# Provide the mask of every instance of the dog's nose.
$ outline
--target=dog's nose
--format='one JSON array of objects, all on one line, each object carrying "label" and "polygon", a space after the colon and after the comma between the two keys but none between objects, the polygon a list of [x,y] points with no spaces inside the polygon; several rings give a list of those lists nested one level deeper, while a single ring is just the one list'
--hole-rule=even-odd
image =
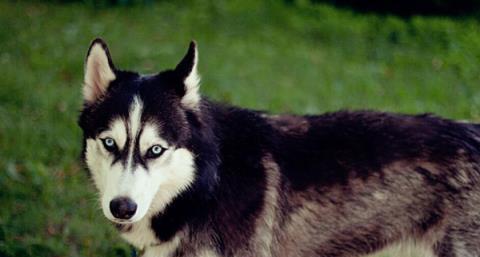
[{"label": "dog's nose", "polygon": [[135,214],[137,207],[136,203],[128,197],[120,197],[113,199],[110,203],[110,210],[114,217],[119,219],[123,219],[125,220],[129,219]]}]

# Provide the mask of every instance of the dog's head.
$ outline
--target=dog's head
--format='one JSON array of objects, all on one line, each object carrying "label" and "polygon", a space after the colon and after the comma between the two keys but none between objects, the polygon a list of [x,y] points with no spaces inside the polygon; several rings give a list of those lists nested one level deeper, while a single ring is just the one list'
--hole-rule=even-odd
[{"label": "dog's head", "polygon": [[99,191],[102,209],[107,218],[117,223],[130,223],[139,221],[150,211],[159,212],[176,197],[190,187],[198,178],[194,152],[190,147],[192,138],[191,117],[200,109],[199,78],[197,71],[198,54],[195,42],[192,42],[185,56],[173,70],[164,71],[154,75],[144,76],[134,72],[121,71],[115,68],[105,42],[97,38],[91,44],[86,59],[83,91],[84,105],[79,121],[84,134],[84,156],[85,162]]}]

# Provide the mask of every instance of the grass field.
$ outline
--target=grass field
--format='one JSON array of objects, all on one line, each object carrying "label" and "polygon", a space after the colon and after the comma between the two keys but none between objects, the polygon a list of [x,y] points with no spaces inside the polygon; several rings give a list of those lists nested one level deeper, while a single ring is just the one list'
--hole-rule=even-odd
[{"label": "grass field", "polygon": [[126,69],[136,69],[147,74],[174,66],[186,50],[189,40],[196,39],[199,45],[203,93],[211,98],[242,106],[278,112],[311,113],[330,111],[343,108],[374,109],[412,113],[433,112],[449,118],[478,120],[480,116],[480,26],[476,18],[457,18],[414,17],[404,20],[396,17],[358,14],[324,5],[297,4],[251,1],[186,1],[163,1],[150,5],[105,8],[97,10],[79,3],[59,5],[28,2],[0,1],[0,200],[0,256],[130,256],[130,248],[122,242],[99,210],[94,191],[80,162],[81,134],[76,122],[81,103],[81,86],[84,54],[91,39],[99,35],[109,42],[116,66]]}]

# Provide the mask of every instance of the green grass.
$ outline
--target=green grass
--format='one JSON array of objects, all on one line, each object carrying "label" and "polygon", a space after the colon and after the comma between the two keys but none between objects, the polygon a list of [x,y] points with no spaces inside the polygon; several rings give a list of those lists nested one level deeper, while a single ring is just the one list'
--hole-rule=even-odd
[{"label": "green grass", "polygon": [[81,105],[81,86],[84,55],[90,41],[99,35],[108,41],[116,66],[151,73],[174,66],[184,53],[191,39],[198,40],[200,55],[200,70],[203,76],[202,92],[211,98],[242,106],[279,112],[314,113],[346,108],[361,109],[375,109],[412,113],[433,112],[449,118],[478,120],[480,116],[480,38],[479,21],[468,18],[460,19],[415,17],[405,20],[389,16],[363,15],[322,5],[295,4],[249,1],[198,1],[162,2],[156,4],[95,10],[80,3],[60,5],[25,2],[0,1],[0,256],[129,256],[129,250],[103,216],[96,201],[94,190],[80,161],[81,133],[75,122]]}]

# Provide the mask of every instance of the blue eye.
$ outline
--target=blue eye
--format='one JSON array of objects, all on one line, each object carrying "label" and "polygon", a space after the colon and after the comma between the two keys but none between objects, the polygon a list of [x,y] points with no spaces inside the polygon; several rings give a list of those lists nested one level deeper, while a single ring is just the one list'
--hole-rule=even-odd
[{"label": "blue eye", "polygon": [[153,145],[147,152],[146,157],[149,158],[156,158],[162,155],[166,149],[159,145]]},{"label": "blue eye", "polygon": [[104,139],[101,139],[106,150],[110,152],[114,152],[117,149],[115,141],[111,138],[108,137]]}]

